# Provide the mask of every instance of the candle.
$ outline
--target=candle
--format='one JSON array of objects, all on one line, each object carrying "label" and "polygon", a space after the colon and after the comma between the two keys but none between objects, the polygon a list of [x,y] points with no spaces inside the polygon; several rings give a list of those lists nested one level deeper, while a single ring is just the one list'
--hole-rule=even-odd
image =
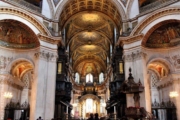
[{"label": "candle", "polygon": [[116,106],[114,106],[114,113],[116,113]]},{"label": "candle", "polygon": [[67,105],[66,112],[68,115],[68,107]]}]

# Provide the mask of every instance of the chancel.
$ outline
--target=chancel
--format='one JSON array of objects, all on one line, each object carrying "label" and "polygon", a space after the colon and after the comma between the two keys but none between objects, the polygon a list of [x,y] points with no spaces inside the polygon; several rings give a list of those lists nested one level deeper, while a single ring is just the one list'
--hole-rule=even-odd
[{"label": "chancel", "polygon": [[0,0],[0,120],[35,120],[40,117],[44,120],[77,120],[88,119],[92,114],[97,116],[102,119],[106,119],[121,120],[121,119],[134,120],[144,119],[149,120],[180,120],[180,53],[180,0]]}]

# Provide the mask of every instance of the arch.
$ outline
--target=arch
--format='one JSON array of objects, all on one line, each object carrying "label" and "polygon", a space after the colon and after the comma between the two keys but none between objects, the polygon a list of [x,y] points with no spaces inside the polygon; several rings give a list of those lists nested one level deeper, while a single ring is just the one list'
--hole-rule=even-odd
[{"label": "arch", "polygon": [[163,58],[152,58],[154,59],[150,59],[147,63],[147,66],[152,63],[154,62],[158,62],[162,64],[163,66],[164,64],[164,68],[165,67],[167,72],[169,73],[174,71],[174,69],[170,62]]},{"label": "arch", "polygon": [[87,94],[83,96],[79,99],[79,101],[80,103],[87,99],[87,98],[91,98],[99,102],[100,102],[100,98],[99,100],[98,96],[91,94]]},{"label": "arch", "polygon": [[[112,2],[116,7],[121,16],[122,20],[126,20],[126,15],[122,5],[121,6],[120,1],[116,0],[112,0]],[[62,0],[62,2],[60,2],[58,7],[55,13],[54,19],[57,19],[55,20],[59,19],[60,16],[65,6],[69,1],[65,0]]]},{"label": "arch", "polygon": [[39,21],[34,17],[29,15],[27,12],[21,9],[13,8],[7,8],[1,7],[0,10],[0,20],[9,19],[16,20],[25,24],[30,28],[32,29],[35,34],[38,34],[51,35],[47,28]]},{"label": "arch", "polygon": [[152,26],[154,26],[160,22],[168,20],[180,20],[180,14],[179,16],[180,8],[166,8],[155,12],[149,16],[137,25],[131,33],[130,36],[134,36],[142,33],[145,34],[147,34],[150,28],[151,30]]},{"label": "arch", "polygon": [[12,68],[12,66],[16,65],[16,63],[23,61],[29,62],[32,66],[34,68],[35,68],[35,64],[33,63],[34,62],[26,58],[19,58],[12,60],[8,65],[6,69],[7,72],[8,70],[9,74]]}]

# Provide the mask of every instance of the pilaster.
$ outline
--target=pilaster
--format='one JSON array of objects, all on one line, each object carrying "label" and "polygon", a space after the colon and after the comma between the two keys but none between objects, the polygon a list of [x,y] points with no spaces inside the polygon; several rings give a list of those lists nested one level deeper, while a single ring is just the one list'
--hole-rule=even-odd
[{"label": "pilaster", "polygon": [[54,109],[55,93],[55,89],[56,71],[56,65],[57,55],[57,51],[51,51],[50,49],[46,49],[42,47],[41,46],[40,52],[35,53],[34,56],[36,58],[35,63],[34,75],[34,79],[32,83],[32,94],[33,92],[31,99],[32,104],[31,105],[30,118],[32,119],[36,119],[40,116],[44,119],[52,119],[54,116]]}]

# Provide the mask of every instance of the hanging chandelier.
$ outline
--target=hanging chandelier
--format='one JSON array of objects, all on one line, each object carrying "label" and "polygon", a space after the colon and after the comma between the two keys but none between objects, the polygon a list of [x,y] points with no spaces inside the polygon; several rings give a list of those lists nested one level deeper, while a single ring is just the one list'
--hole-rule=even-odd
[{"label": "hanging chandelier", "polygon": [[12,98],[12,96],[13,96],[11,92],[5,92],[4,95],[5,98]]}]

